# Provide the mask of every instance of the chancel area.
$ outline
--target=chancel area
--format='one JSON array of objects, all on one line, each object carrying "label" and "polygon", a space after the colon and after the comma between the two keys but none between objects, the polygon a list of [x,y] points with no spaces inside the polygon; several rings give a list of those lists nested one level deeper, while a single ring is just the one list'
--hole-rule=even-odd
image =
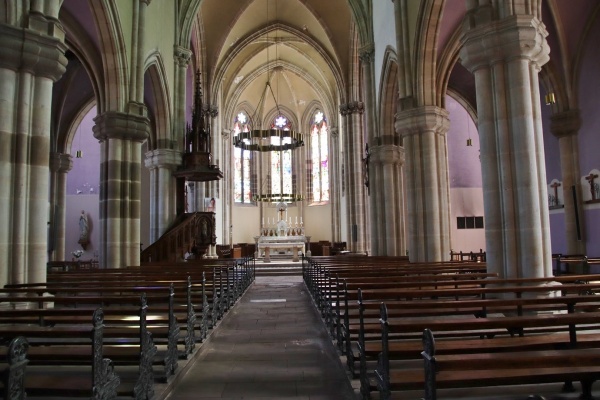
[{"label": "chancel area", "polygon": [[8,0],[0,4],[0,185],[0,287],[1,385],[5,399],[77,398],[111,399],[258,398],[398,399],[411,398],[491,398],[501,390],[511,398],[593,398],[600,367],[596,355],[597,274],[600,270],[600,115],[595,108],[599,91],[600,4],[595,0]]}]

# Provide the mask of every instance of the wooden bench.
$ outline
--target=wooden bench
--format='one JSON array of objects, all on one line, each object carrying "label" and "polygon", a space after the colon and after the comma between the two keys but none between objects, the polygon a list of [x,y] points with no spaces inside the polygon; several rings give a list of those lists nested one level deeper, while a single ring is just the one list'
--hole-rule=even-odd
[{"label": "wooden bench", "polygon": [[[387,314],[387,306],[381,304],[381,332],[382,352],[375,372],[376,382],[382,399],[391,399],[391,391],[422,389],[426,390],[426,399],[433,400],[436,396],[429,397],[425,384],[426,379],[422,369],[408,368],[390,369],[389,336],[392,332],[440,331],[455,332],[455,336],[463,339],[453,341],[455,354],[447,351],[448,361],[455,355],[454,360],[485,360],[490,366],[494,364],[494,358],[498,363],[498,375],[506,378],[495,380],[485,380],[494,373],[483,374],[477,378],[453,381],[449,376],[446,382],[436,373],[437,384],[441,387],[468,386],[476,381],[482,386],[500,384],[510,384],[572,381],[576,380],[589,381],[590,375],[582,373],[583,369],[573,362],[566,363],[575,354],[567,352],[577,348],[578,341],[577,326],[593,324],[598,327],[600,313],[596,312],[585,313],[483,318],[446,318],[442,319],[424,318],[396,321],[389,321]],[[540,366],[550,359],[542,358],[542,352],[549,350],[533,350],[528,347],[537,345],[535,338],[539,338],[548,346],[550,335],[529,336],[530,330],[550,327],[562,327],[569,335],[568,343],[564,344],[564,335],[556,335],[554,359],[560,358],[556,355],[560,351],[563,363],[560,367],[556,364],[561,373],[554,371],[539,372],[545,368],[541,368],[529,377],[521,371],[511,373],[511,368],[499,366],[511,357],[504,354],[510,353],[511,349],[506,347],[507,339],[503,348],[494,348],[493,344],[477,349],[482,340],[473,341],[469,339],[472,331],[483,333],[500,329],[505,330],[519,331],[520,335],[510,338],[518,347],[518,351],[513,351],[512,359],[523,359],[522,351],[528,351],[531,358],[535,351],[539,352],[537,363],[532,365]],[[596,357],[585,366],[592,371],[600,372],[600,359],[597,355],[597,344],[600,339],[594,332],[594,345],[591,352]],[[468,376],[467,370],[473,371],[482,369],[481,365],[474,364],[469,367],[455,367],[451,370],[464,377]],[[424,353],[431,357],[435,356],[434,352],[429,352],[426,347]],[[589,394],[584,386],[583,398]],[[521,341],[521,337],[527,337],[527,342]]]},{"label": "wooden bench", "polygon": [[[122,382],[115,372],[112,360],[103,357],[103,312],[98,308],[90,319],[91,325],[79,326],[77,330],[77,335],[84,335],[88,338],[87,351],[88,369],[79,365],[72,373],[60,375],[60,379],[50,377],[48,370],[32,367],[32,360],[36,358],[36,349],[30,344],[26,345],[25,336],[21,336],[18,329],[14,331],[4,328],[2,338],[13,343],[20,338],[19,349],[16,354],[10,347],[3,357],[17,357],[19,366],[24,374],[13,377],[14,390],[4,399],[24,399],[26,394],[32,396],[40,395],[49,396],[66,396],[72,394],[83,395],[95,399],[106,399],[117,398],[117,388]],[[75,351],[73,346],[66,343],[61,350],[52,356],[54,360]],[[67,366],[69,361],[65,360],[61,365]],[[25,346],[27,346],[27,351],[25,354]]]},{"label": "wooden bench", "polygon": [[[23,336],[28,338],[30,346],[29,351],[30,364],[46,367],[50,365],[73,366],[92,365],[91,360],[92,350],[90,346],[101,347],[110,354],[112,360],[116,366],[135,366],[139,373],[135,385],[143,388],[143,393],[151,393],[155,378],[165,381],[176,372],[179,355],[177,340],[179,329],[172,319],[165,325],[147,325],[148,307],[146,298],[143,294],[140,298],[140,306],[137,313],[122,316],[128,320],[130,325],[104,325],[104,311],[98,308],[94,315],[93,324],[97,325],[98,311],[102,316],[102,337],[90,337],[89,323],[75,321],[69,324],[62,324],[54,326],[42,326],[23,323],[0,324],[0,339],[7,340],[14,336]],[[154,342],[154,336],[165,338],[160,354]],[[153,365],[160,365],[164,368],[160,375],[153,371]],[[69,316],[69,310],[64,310],[64,315]],[[78,318],[79,312],[73,318]]]},{"label": "wooden bench", "polygon": [[8,345],[3,351],[0,369],[1,379],[0,381],[1,385],[0,391],[3,399],[25,400],[26,394],[24,384],[24,379],[28,362],[27,356],[28,344],[26,338],[19,336],[12,339]]}]

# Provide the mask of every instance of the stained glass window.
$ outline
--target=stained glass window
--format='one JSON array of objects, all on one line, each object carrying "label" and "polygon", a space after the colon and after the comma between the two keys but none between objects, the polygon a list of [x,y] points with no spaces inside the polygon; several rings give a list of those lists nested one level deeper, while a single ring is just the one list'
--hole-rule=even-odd
[{"label": "stained glass window", "polygon": [[[234,201],[237,203],[250,203],[252,200],[251,183],[251,152],[248,150],[243,150],[237,147],[234,147]],[[238,135],[242,132],[248,132],[250,129],[248,115],[242,111],[236,116],[232,133],[234,137]]]},{"label": "stained glass window", "polygon": [[313,203],[324,203],[329,201],[329,176],[328,153],[328,124],[323,112],[317,111],[314,116],[313,122],[310,133],[311,145],[311,164],[312,174],[311,178],[312,188],[312,199]]},{"label": "stained glass window", "polygon": [[[271,152],[271,194],[290,194],[294,193],[292,181],[292,155],[291,150],[285,150],[281,151],[275,151]],[[271,129],[289,130],[291,129],[291,125],[288,119],[282,115],[278,115],[273,121]],[[291,138],[287,137],[283,138],[275,137],[271,137],[271,143],[278,146],[282,144],[287,144],[291,143]]]}]

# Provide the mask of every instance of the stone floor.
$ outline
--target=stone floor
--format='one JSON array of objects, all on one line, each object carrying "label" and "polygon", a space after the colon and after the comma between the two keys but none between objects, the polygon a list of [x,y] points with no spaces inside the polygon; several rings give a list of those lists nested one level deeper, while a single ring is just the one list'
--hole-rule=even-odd
[{"label": "stone floor", "polygon": [[[285,399],[308,400],[353,400],[360,399],[357,380],[349,379],[340,357],[327,333],[323,324],[299,275],[257,276],[256,281],[236,304],[202,346],[196,357],[184,367],[188,371],[169,386],[175,388],[165,398],[169,400],[202,400],[217,399],[234,400]],[[541,394],[548,400],[573,400],[578,398],[579,393],[561,394],[559,384],[525,387],[508,387],[477,389],[459,389],[438,391],[438,398],[447,400],[526,400],[529,394]],[[413,400],[422,398],[422,392],[395,393],[394,400]],[[377,399],[379,394],[373,393],[372,398]]]},{"label": "stone floor", "polygon": [[299,275],[278,277],[257,277],[255,282],[227,315],[201,349],[197,358],[169,396],[168,400],[249,399],[255,400],[262,399],[340,400],[357,398],[333,345]]}]

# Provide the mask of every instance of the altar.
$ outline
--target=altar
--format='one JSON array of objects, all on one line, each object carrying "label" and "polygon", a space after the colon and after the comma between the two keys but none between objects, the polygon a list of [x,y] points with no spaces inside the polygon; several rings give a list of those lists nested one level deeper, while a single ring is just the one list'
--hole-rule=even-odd
[{"label": "altar", "polygon": [[271,254],[279,253],[283,250],[287,256],[290,252],[294,263],[299,261],[299,253],[305,254],[305,236],[268,237],[270,236],[264,237],[257,237],[257,248],[258,256],[263,258],[263,262],[267,263],[271,262]]},{"label": "altar", "polygon": [[279,214],[278,221],[267,219],[267,224],[261,223],[260,235],[254,237],[256,246],[256,258],[262,258],[265,263],[271,262],[271,257],[274,255],[291,256],[293,262],[299,262],[299,253],[306,254],[306,243],[309,238],[304,235],[304,229],[301,218],[299,224],[296,216],[296,223],[294,224],[291,218],[286,219],[287,204],[282,202],[277,204],[277,210]]}]

